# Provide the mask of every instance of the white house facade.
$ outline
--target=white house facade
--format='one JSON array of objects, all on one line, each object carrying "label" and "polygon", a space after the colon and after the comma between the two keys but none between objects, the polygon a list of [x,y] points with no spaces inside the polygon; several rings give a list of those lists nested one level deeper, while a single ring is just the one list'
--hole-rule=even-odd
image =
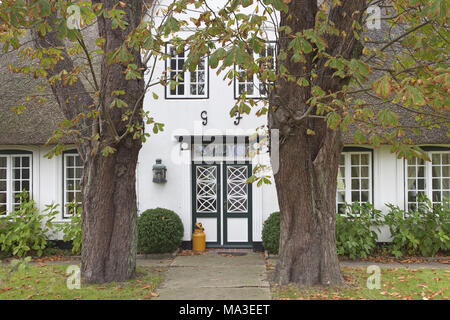
[{"label": "white house facade", "polygon": [[[170,59],[158,63],[155,74],[166,72],[180,75],[182,80],[175,88],[159,86],[153,90],[159,97],[156,101],[151,93],[145,96],[144,107],[157,121],[165,124],[164,131],[151,136],[141,149],[137,171],[137,201],[139,213],[151,208],[162,207],[172,210],[179,215],[184,225],[183,245],[189,248],[195,221],[201,222],[205,229],[207,245],[212,247],[261,249],[262,245],[261,235],[264,222],[271,213],[278,210],[275,184],[259,186],[245,183],[258,163],[270,163],[269,154],[265,149],[256,157],[248,157],[248,151],[258,147],[255,133],[268,122],[265,116],[259,117],[254,114],[230,116],[230,110],[234,105],[239,94],[244,91],[255,98],[264,97],[264,92],[256,80],[235,78],[231,84],[215,71],[208,68],[207,56],[194,72],[182,71],[186,53],[174,53]],[[450,197],[450,139],[446,136],[429,134],[417,139],[417,143],[430,153],[431,163],[416,159],[410,160],[399,159],[390,152],[391,147],[386,145],[378,148],[353,144],[351,133],[344,135],[346,145],[341,156],[336,203],[337,208],[345,202],[372,202],[377,209],[387,212],[386,204],[394,204],[405,210],[417,200],[417,193],[424,193],[435,202],[440,202],[445,197]],[[21,128],[22,117],[35,117],[33,110],[22,115],[6,115],[12,105],[9,100],[1,99],[0,132],[0,214],[8,214],[15,206],[14,195],[26,188],[42,211],[48,203],[58,203],[61,211],[57,219],[62,222],[71,217],[64,209],[66,204],[80,199],[80,185],[82,165],[73,145],[61,155],[50,159],[44,156],[52,148],[44,145],[59,119],[49,120],[57,111],[26,122],[27,128]],[[158,158],[166,168],[166,182],[154,182],[153,166]],[[383,230],[379,241],[389,241],[388,230]],[[272,55],[275,49],[268,40],[267,54]],[[2,71],[6,72],[5,64],[1,62]],[[57,110],[57,106],[53,103],[50,110]],[[11,75],[10,81],[15,81],[16,75]],[[145,129],[151,133],[152,127]]]}]

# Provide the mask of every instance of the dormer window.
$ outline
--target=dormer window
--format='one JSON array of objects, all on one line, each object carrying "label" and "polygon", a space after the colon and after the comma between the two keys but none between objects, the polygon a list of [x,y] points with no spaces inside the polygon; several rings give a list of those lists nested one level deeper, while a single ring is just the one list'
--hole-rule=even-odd
[{"label": "dormer window", "polygon": [[208,69],[207,58],[205,57],[201,60],[194,71],[185,70],[184,65],[188,55],[188,52],[184,50],[180,52],[173,46],[168,45],[167,48],[169,54],[170,52],[170,57],[167,61],[167,77],[171,80],[166,87],[166,98],[192,98],[190,99],[199,98],[208,98]]},{"label": "dormer window", "polygon": [[[264,83],[256,74],[248,75],[247,70],[240,68],[242,67],[236,66],[238,75],[235,79],[235,99],[245,93],[247,98],[261,98],[263,99],[268,97],[268,83]],[[260,54],[255,54],[254,52],[254,57],[258,62],[260,66],[264,65],[264,68],[274,70],[275,68],[276,46],[275,42],[267,42],[265,47]]]}]

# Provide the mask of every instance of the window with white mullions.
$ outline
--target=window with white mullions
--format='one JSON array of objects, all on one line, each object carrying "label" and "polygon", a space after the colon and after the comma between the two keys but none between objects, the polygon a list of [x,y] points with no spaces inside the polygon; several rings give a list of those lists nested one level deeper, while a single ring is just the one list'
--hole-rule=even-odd
[{"label": "window with white mullions", "polygon": [[167,62],[167,74],[172,81],[166,87],[166,98],[207,98],[208,95],[207,58],[201,59],[194,71],[185,70],[185,64],[188,54],[188,52],[184,50],[180,52],[177,52],[175,47],[168,45],[168,50],[170,53],[170,57]]},{"label": "window with white mullions", "polygon": [[8,157],[3,155],[0,155],[0,215],[4,215],[7,213],[8,209],[8,186],[9,178],[8,161]]},{"label": "window with white mullions", "polygon": [[432,203],[442,203],[446,199],[450,200],[450,151],[445,153],[433,153],[432,156],[431,170],[432,172]]},{"label": "window with white mullions", "polygon": [[30,191],[31,181],[31,156],[25,155],[11,155],[12,169],[12,174],[13,198],[13,207],[16,208],[20,203],[20,199],[19,195],[24,191]]},{"label": "window with white mullions", "polygon": [[0,215],[5,215],[17,208],[20,203],[20,194],[25,191],[31,194],[32,182],[32,154],[9,153],[0,153]]},{"label": "window with white mullions", "polygon": [[64,153],[64,213],[63,217],[67,218],[74,214],[73,213],[70,204],[74,204],[81,205],[82,194],[81,191],[81,182],[82,176],[83,164],[80,157],[77,153]]},{"label": "window with white mullions", "polygon": [[373,201],[372,196],[372,152],[343,152],[340,157],[339,170],[338,168],[337,191],[336,201],[337,203],[337,209],[340,213],[346,203],[350,204],[354,202],[364,203]]},{"label": "window with white mullions", "polygon": [[444,200],[450,198],[450,151],[434,151],[427,153],[431,159],[431,162],[417,158],[413,158],[405,161],[406,163],[405,168],[406,206],[409,211],[414,210],[417,206],[420,200],[420,196],[426,196],[434,204],[440,204],[444,202]]},{"label": "window with white mullions", "polygon": [[413,210],[417,206],[420,194],[425,195],[426,193],[426,174],[425,160],[417,158],[412,158],[414,159],[407,160],[407,196],[407,206],[408,210]]},{"label": "window with white mullions", "polygon": [[[245,93],[248,98],[267,98],[268,94],[267,89],[268,84],[261,81],[257,74],[248,75],[247,71],[243,69],[239,66],[237,66],[237,71],[238,75],[235,79],[235,97],[236,99],[241,95]],[[253,54],[258,63],[261,69],[269,69],[274,70],[275,66],[276,44],[272,42],[267,42],[262,52],[258,54]]]},{"label": "window with white mullions", "polygon": [[346,189],[345,178],[346,170],[345,166],[346,162],[346,158],[345,155],[341,154],[340,157],[339,167],[338,171],[337,188],[337,206],[338,212],[341,212],[346,202]]}]

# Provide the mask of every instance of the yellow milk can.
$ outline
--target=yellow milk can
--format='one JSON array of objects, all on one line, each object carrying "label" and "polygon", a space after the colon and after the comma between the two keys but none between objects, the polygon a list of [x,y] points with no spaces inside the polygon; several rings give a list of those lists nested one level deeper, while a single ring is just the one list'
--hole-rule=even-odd
[{"label": "yellow milk can", "polygon": [[192,236],[192,245],[193,251],[201,251],[201,252],[205,251],[206,243],[206,236],[204,232],[204,228],[203,228],[201,223],[197,222],[196,221],[194,229],[194,232]]}]

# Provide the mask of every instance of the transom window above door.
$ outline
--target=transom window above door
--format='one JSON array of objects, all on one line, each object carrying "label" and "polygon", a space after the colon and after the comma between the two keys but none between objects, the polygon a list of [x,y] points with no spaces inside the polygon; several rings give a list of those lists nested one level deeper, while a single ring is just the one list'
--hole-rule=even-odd
[{"label": "transom window above door", "polygon": [[343,153],[341,153],[339,167],[337,185],[337,208],[340,213],[346,203],[350,204],[354,202],[364,203],[373,201],[372,192],[372,151],[363,152],[359,151],[351,152],[346,152],[345,148]]},{"label": "transom window above door", "polygon": [[170,81],[166,87],[166,98],[208,98],[208,66],[207,57],[202,58],[194,71],[190,71],[184,67],[188,56],[188,52],[184,50],[179,52],[174,46],[167,45],[167,52],[170,56],[166,63],[166,68],[167,76]]},{"label": "transom window above door", "polygon": [[0,151],[0,215],[5,215],[14,210],[20,203],[19,195],[24,191],[28,192],[31,196],[32,188],[32,153],[25,151]]},{"label": "transom window above door", "polygon": [[249,140],[243,136],[241,137],[236,137],[234,140],[233,137],[215,137],[200,139],[197,141],[194,140],[191,145],[192,147],[192,160],[195,162],[209,162],[213,163],[217,161],[249,161],[249,150],[250,152]]}]

